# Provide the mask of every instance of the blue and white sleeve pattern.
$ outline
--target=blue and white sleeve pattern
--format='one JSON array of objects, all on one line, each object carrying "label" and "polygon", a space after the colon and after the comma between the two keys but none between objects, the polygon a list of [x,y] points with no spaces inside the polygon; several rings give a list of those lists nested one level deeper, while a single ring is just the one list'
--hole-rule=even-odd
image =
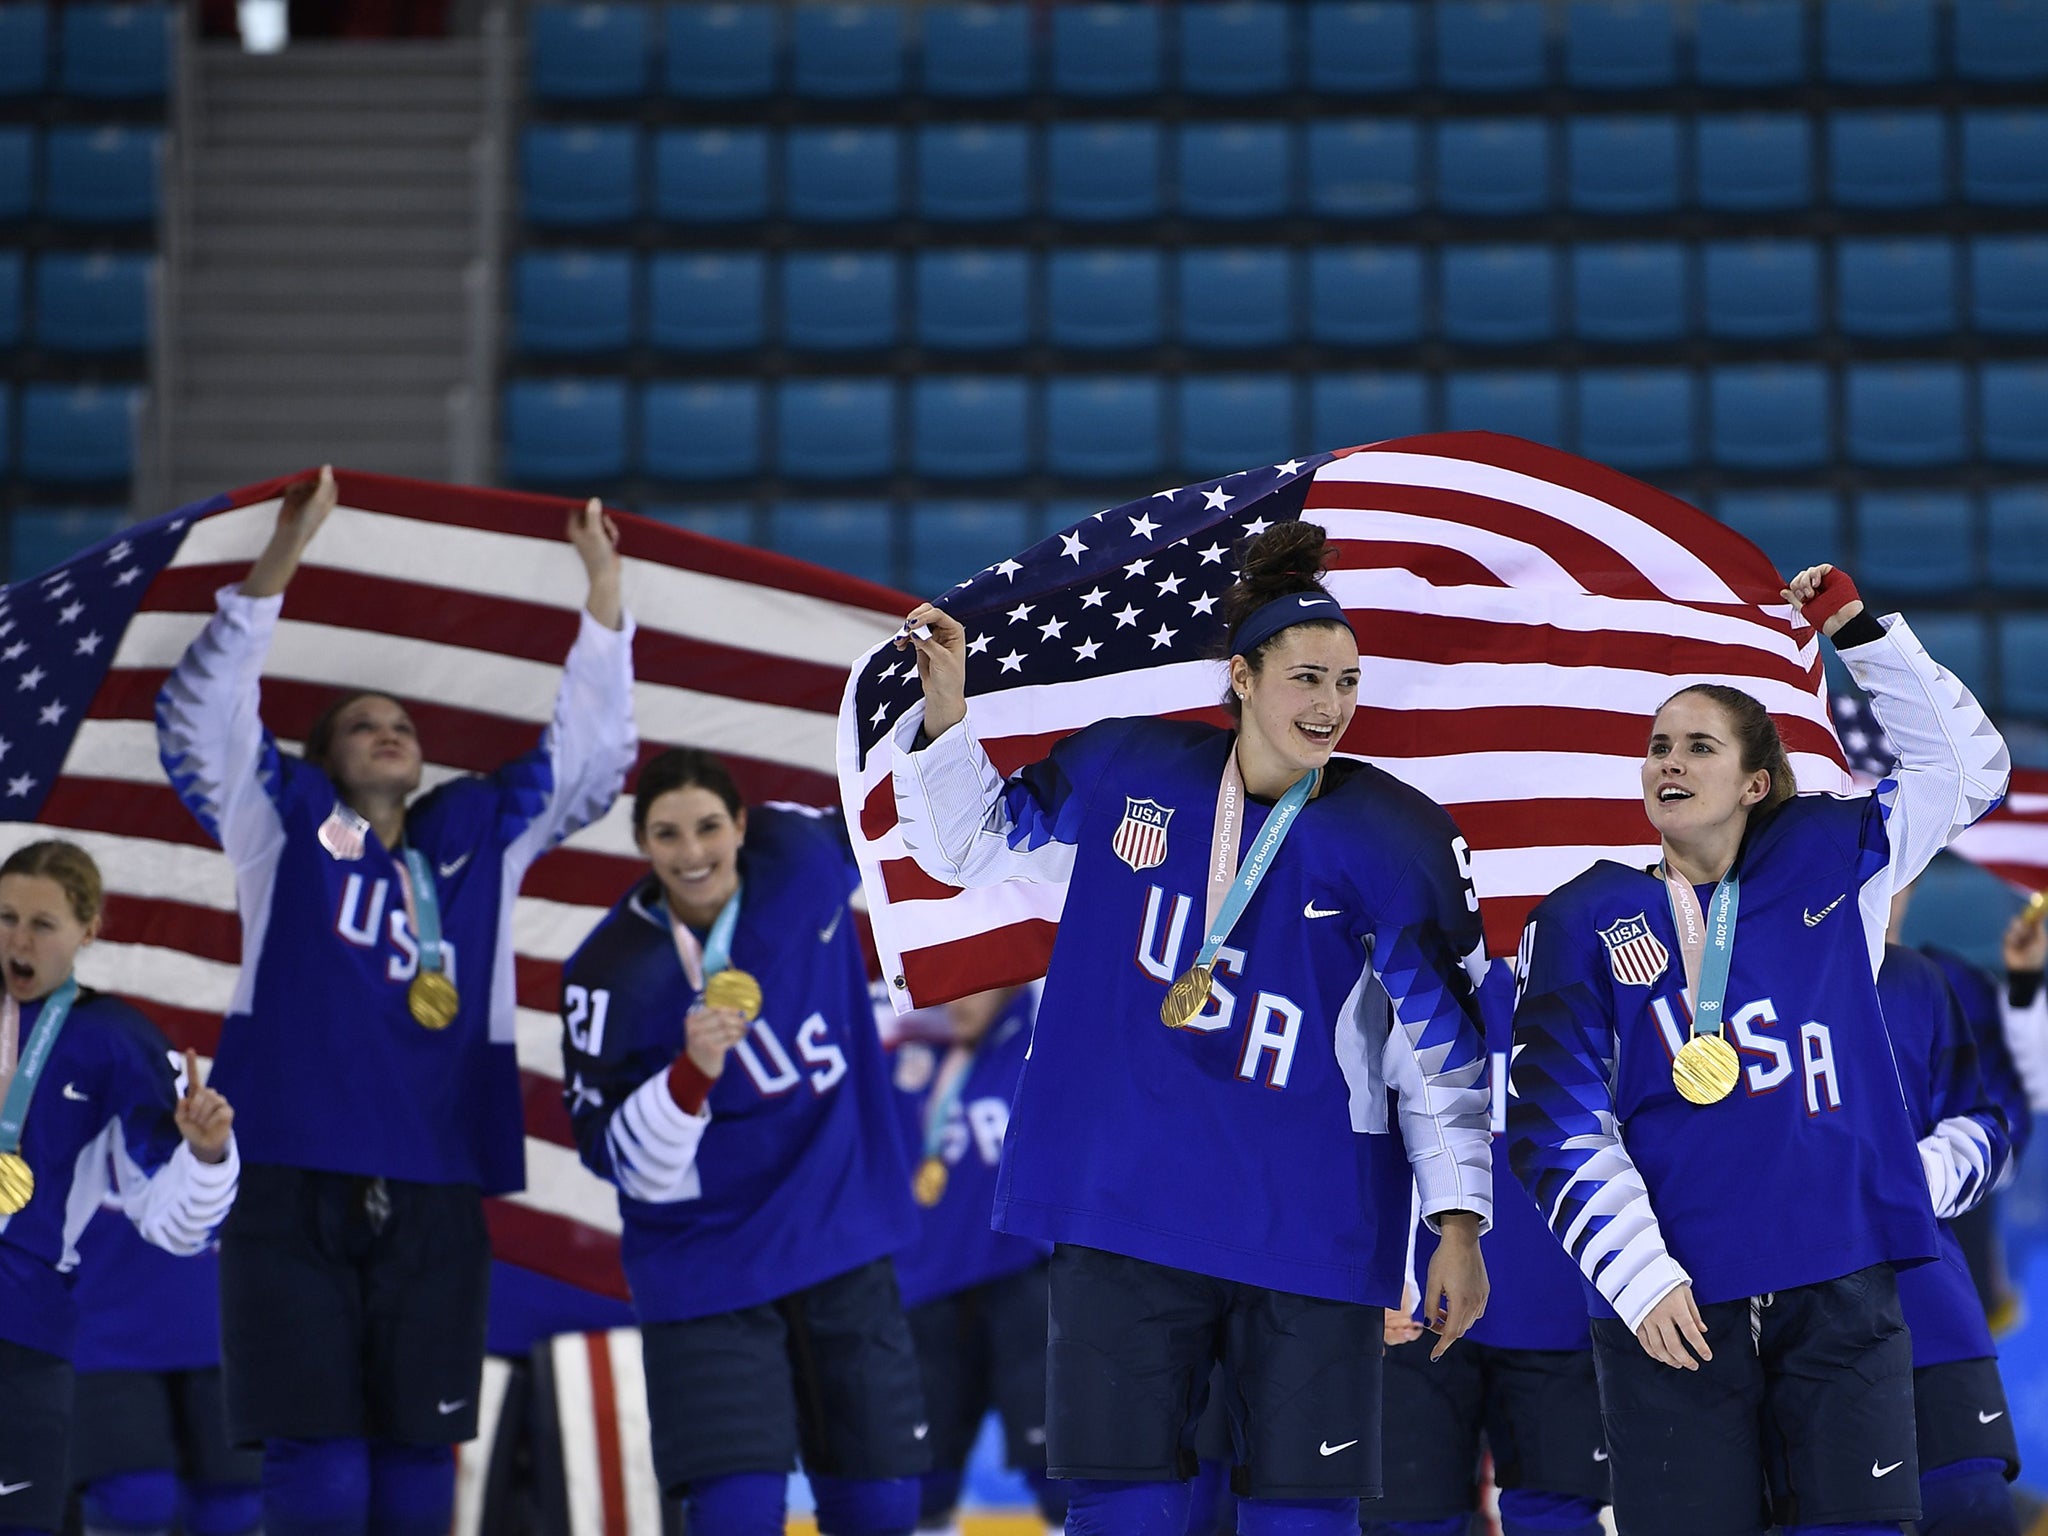
[{"label": "blue and white sleeve pattern", "polygon": [[260,720],[260,676],[282,608],[282,595],[250,599],[230,585],[216,593],[217,610],[165,681],[156,702],[156,722],[160,758],[171,785],[207,832],[242,870],[262,861],[281,843],[285,832],[276,807],[282,790],[284,768],[278,748]]},{"label": "blue and white sleeve pattern", "polygon": [[189,1256],[204,1251],[235,1199],[240,1169],[238,1148],[231,1134],[222,1163],[203,1163],[176,1131],[174,1115],[177,1100],[186,1090],[181,1056],[142,1037],[130,1040],[117,1056],[107,1090],[120,1109],[80,1159],[69,1212],[82,1213],[77,1232],[67,1230],[67,1250],[71,1250],[110,1180],[124,1212],[145,1240],[174,1255]]},{"label": "blue and white sleeve pattern", "polygon": [[1510,1164],[1550,1228],[1584,1275],[1633,1330],[1664,1296],[1692,1279],[1668,1249],[1642,1177],[1621,1141],[1614,1103],[1616,1032],[1598,993],[1596,962],[1576,953],[1569,921],[1549,918],[1540,906],[1523,934],[1519,960],[1523,990],[1516,1007],[1507,1124]]},{"label": "blue and white sleeve pattern", "polygon": [[630,615],[622,616],[621,629],[614,631],[583,610],[577,638],[566,660],[550,721],[538,749],[501,769],[497,775],[504,815],[519,829],[509,839],[508,869],[520,872],[560,841],[606,814],[618,796],[638,754],[633,708],[632,644],[636,627]]},{"label": "blue and white sleeve pattern", "polygon": [[709,1106],[692,1115],[677,1105],[667,1083],[672,1052],[661,1045],[641,1045],[633,1012],[634,1002],[622,989],[579,985],[584,973],[571,965],[564,987],[564,1094],[583,1163],[630,1198],[654,1203],[696,1199],[702,1192],[696,1161],[699,1144],[710,1121]]},{"label": "blue and white sleeve pattern", "polygon": [[1977,1206],[2007,1175],[2014,1150],[2006,1121],[1985,1086],[1977,1049],[1968,1024],[1952,992],[1944,985],[1940,990],[1940,1014],[1934,1052],[1935,1077],[1933,1103],[1936,1124],[1918,1143],[1935,1216],[1946,1221]]}]

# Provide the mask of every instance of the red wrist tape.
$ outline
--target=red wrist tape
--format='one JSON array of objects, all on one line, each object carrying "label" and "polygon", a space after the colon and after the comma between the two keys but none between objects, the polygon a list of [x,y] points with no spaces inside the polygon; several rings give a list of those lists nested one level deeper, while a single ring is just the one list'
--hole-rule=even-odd
[{"label": "red wrist tape", "polygon": [[1818,592],[1803,606],[1802,617],[1816,630],[1822,630],[1830,619],[1851,603],[1860,601],[1860,593],[1847,573],[1838,568],[1833,568],[1823,578]]},{"label": "red wrist tape", "polygon": [[702,1111],[714,1081],[703,1072],[685,1051],[678,1054],[668,1072],[668,1090],[673,1100],[684,1112],[694,1115]]}]

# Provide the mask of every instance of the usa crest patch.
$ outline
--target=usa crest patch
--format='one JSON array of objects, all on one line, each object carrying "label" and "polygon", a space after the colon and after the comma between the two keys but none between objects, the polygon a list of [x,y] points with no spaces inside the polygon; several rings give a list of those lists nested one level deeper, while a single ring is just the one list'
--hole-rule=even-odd
[{"label": "usa crest patch", "polygon": [[1174,811],[1152,800],[1126,796],[1126,812],[1113,835],[1113,850],[1135,873],[1162,865],[1167,855],[1167,829]]},{"label": "usa crest patch", "polygon": [[1617,981],[1625,985],[1648,986],[1663,974],[1670,961],[1670,953],[1648,924],[1645,912],[1620,920],[1598,934],[1608,951],[1612,973]]}]

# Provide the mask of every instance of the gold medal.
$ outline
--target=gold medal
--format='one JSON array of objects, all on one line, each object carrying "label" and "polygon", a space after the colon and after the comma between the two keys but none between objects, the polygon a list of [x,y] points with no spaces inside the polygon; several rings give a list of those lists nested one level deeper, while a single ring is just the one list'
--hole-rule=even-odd
[{"label": "gold medal", "polygon": [[749,1023],[758,1017],[764,1001],[760,983],[749,973],[736,968],[727,968],[713,974],[706,982],[702,995],[702,1005],[712,1008],[737,1010]]},{"label": "gold medal", "polygon": [[11,1216],[23,1210],[33,1196],[35,1183],[33,1174],[26,1160],[16,1152],[0,1154],[0,1216]]},{"label": "gold medal", "polygon": [[1731,1093],[1739,1077],[1740,1063],[1736,1051],[1719,1035],[1695,1035],[1682,1047],[1673,1064],[1673,1081],[1679,1093],[1696,1106],[1719,1102]]},{"label": "gold medal", "polygon": [[917,1203],[926,1208],[935,1207],[943,1197],[949,1178],[947,1166],[938,1155],[925,1157],[916,1170],[913,1182],[913,1192]]},{"label": "gold medal", "polygon": [[422,1026],[433,1031],[445,1029],[453,1022],[459,1007],[459,993],[443,971],[421,968],[415,975],[408,989],[408,1005],[413,1017]]},{"label": "gold medal", "polygon": [[2048,917],[2048,890],[2037,891],[2029,898],[2020,915],[2020,920],[2027,923],[2040,924]]},{"label": "gold medal", "polygon": [[1207,1004],[1213,988],[1213,977],[1211,966],[1196,964],[1172,984],[1161,1006],[1161,1020],[1167,1027],[1178,1029],[1188,1026]]}]

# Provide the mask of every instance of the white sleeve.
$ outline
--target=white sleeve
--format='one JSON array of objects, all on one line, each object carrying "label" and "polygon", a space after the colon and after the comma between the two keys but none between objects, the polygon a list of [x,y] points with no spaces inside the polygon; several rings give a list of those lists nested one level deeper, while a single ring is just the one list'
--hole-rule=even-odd
[{"label": "white sleeve", "polygon": [[892,730],[892,780],[900,833],[905,849],[927,875],[952,886],[970,888],[1017,880],[1057,883],[1070,878],[1076,856],[1073,846],[1052,838],[1011,840],[1018,827],[1004,801],[1005,781],[972,733],[971,720],[966,718],[919,750],[911,750],[924,723],[922,700],[910,708]]},{"label": "white sleeve", "polygon": [[279,769],[276,749],[260,719],[260,676],[282,608],[282,595],[251,599],[230,585],[216,592],[217,611],[182,657],[160,690],[155,709],[160,760],[176,793],[240,869],[262,859],[283,841],[283,825],[269,796]]},{"label": "white sleeve", "polygon": [[1984,1128],[1972,1116],[1951,1116],[1940,1121],[1918,1144],[1934,1215],[1940,1220],[1950,1220],[1977,1206],[1994,1187],[2006,1170]]},{"label": "white sleeve", "polygon": [[605,1132],[617,1185],[629,1197],[654,1204],[698,1199],[702,1192],[696,1161],[698,1149],[711,1118],[708,1106],[693,1116],[677,1105],[669,1087],[666,1067],[635,1090],[612,1115]]},{"label": "white sleeve", "polygon": [[145,1174],[128,1155],[118,1132],[113,1147],[117,1188],[123,1210],[146,1241],[175,1255],[191,1256],[204,1250],[234,1202],[240,1166],[237,1144],[231,1135],[224,1160],[216,1165],[200,1161],[184,1141],[153,1175]]},{"label": "white sleeve", "polygon": [[1491,1057],[1481,1053],[1482,1069],[1475,1082],[1469,1071],[1425,1073],[1409,1032],[1395,1016],[1389,1033],[1383,1060],[1384,1080],[1396,1090],[1400,1125],[1416,1188],[1417,1214],[1434,1231],[1441,1231],[1440,1216],[1452,1210],[1469,1210],[1479,1215],[1482,1234],[1493,1227],[1492,1135],[1490,1109]]},{"label": "white sleeve", "polygon": [[620,630],[609,629],[586,610],[581,612],[578,636],[566,660],[553,711],[542,745],[551,769],[546,803],[513,843],[508,863],[520,871],[558,842],[606,814],[619,794],[638,752],[633,709],[632,646],[636,627],[630,615],[622,615]]},{"label": "white sleeve", "polygon": [[2031,1110],[2036,1114],[2048,1114],[2048,984],[2037,986],[2032,1001],[2024,1009],[2012,1007],[2007,989],[2002,983],[1999,992],[2000,1021],[2005,1042],[2021,1081]]}]

